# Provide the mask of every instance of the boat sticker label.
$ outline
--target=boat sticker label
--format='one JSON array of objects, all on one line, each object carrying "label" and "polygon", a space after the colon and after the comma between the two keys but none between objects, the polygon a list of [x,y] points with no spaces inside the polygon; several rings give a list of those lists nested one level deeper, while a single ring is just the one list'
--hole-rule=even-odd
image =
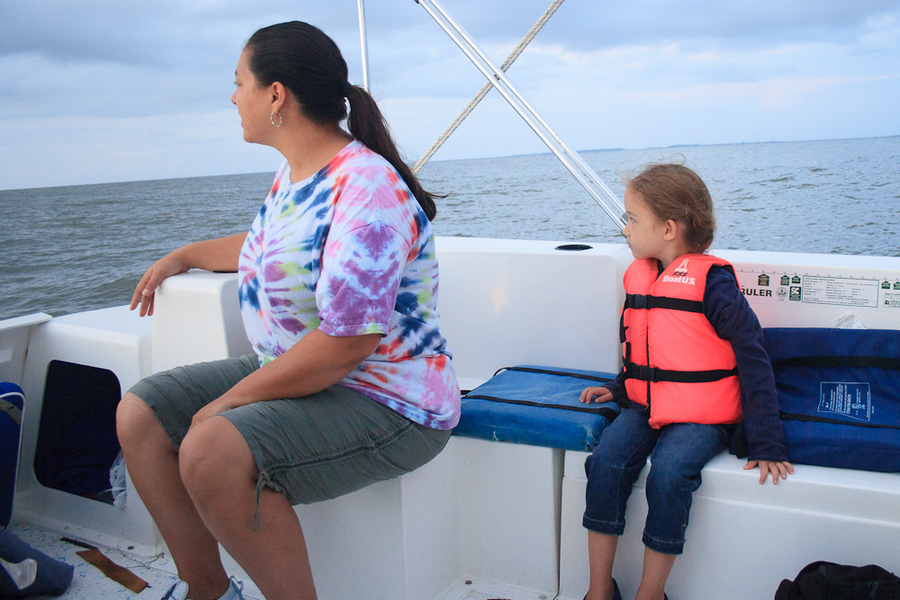
[{"label": "boat sticker label", "polygon": [[803,276],[803,302],[823,304],[834,304],[852,306],[877,307],[879,294],[880,284],[877,280],[816,276]]},{"label": "boat sticker label", "polygon": [[817,412],[822,413],[842,416],[854,420],[867,422],[871,420],[872,412],[870,388],[868,382],[820,382],[820,400]]},{"label": "boat sticker label", "polygon": [[900,292],[885,292],[883,295],[883,299],[882,306],[886,308],[900,308]]},{"label": "boat sticker label", "polygon": [[836,328],[841,329],[865,329],[865,326],[853,312],[848,310],[838,320],[836,324]]},{"label": "boat sticker label", "polygon": [[895,273],[888,277],[868,278],[797,272],[781,272],[763,268],[757,269],[751,268],[735,270],[743,293],[752,304],[793,303],[813,304],[867,308],[900,309],[900,280],[895,280]]}]

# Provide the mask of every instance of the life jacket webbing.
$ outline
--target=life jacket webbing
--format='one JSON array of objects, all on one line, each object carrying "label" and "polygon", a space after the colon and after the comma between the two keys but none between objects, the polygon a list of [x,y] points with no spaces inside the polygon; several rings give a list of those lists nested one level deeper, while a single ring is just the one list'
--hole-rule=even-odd
[{"label": "life jacket webbing", "polygon": [[704,309],[703,302],[699,301],[639,294],[626,294],[624,309],[646,309],[659,308],[689,312],[703,313]]},{"label": "life jacket webbing", "polygon": [[629,378],[652,382],[663,381],[685,383],[696,383],[711,382],[737,375],[737,368],[729,369],[694,371],[684,371],[666,370],[627,362],[625,366],[625,379]]},{"label": "life jacket webbing", "polygon": [[[663,381],[685,383],[698,383],[718,381],[737,374],[737,369],[696,371],[682,371],[666,370],[637,364],[630,361],[630,348],[627,348],[624,363],[625,379],[629,378],[652,382]],[[702,301],[689,300],[658,296],[635,294],[626,294],[624,309],[646,310],[656,308],[698,313],[704,313],[704,306]],[[624,310],[620,319],[620,336],[625,343]]]}]

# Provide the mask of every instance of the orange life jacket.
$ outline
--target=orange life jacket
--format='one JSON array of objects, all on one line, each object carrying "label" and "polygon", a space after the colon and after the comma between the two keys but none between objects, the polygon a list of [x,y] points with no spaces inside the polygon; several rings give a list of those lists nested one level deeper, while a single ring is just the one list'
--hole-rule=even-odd
[{"label": "orange life jacket", "polygon": [[626,299],[621,318],[621,339],[623,343],[625,386],[628,398],[650,408],[650,425],[655,428],[678,422],[709,424],[739,423],[742,415],[735,356],[731,343],[720,338],[702,311],[708,272],[713,265],[726,266],[733,272],[733,267],[726,261],[710,255],[688,254],[678,258],[660,275],[656,259],[635,260],[628,268],[624,276]]}]

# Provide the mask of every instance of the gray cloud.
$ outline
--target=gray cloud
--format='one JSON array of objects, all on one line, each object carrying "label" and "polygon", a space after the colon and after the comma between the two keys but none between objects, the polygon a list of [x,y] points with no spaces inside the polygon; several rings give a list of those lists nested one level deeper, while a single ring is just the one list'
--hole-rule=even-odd
[{"label": "gray cloud", "polygon": [[[509,73],[514,82],[562,133],[569,131],[580,147],[720,141],[724,131],[737,142],[768,135],[828,137],[832,135],[863,135],[898,134],[900,122],[886,107],[900,97],[900,3],[895,0],[752,2],[633,0],[567,0]],[[260,26],[291,19],[309,20],[331,35],[343,50],[354,82],[361,83],[356,7],[352,0],[162,0],[141,3],[116,0],[0,0],[0,128],[1,176],[8,172],[21,181],[20,156],[35,162],[45,154],[64,164],[88,123],[97,123],[97,132],[126,131],[150,144],[197,148],[196,141],[176,137],[199,134],[183,123],[230,123],[234,64],[247,37]],[[412,154],[423,151],[484,81],[414,0],[369,0],[367,4],[373,92],[393,121],[401,143]],[[442,0],[444,5],[498,64],[544,11],[551,0]],[[470,126],[491,137],[490,144],[472,142],[464,128],[446,151],[453,157],[495,152],[541,151],[516,139],[505,146],[502,141],[512,126],[497,116],[509,110],[491,105],[493,93]],[[97,158],[80,164],[85,180],[110,178],[92,173],[102,171],[104,160]],[[700,103],[720,119],[716,134],[690,106]],[[631,125],[662,108],[670,115],[671,127],[658,117],[651,128]],[[854,110],[837,129],[840,118],[816,109],[827,104]],[[225,162],[221,155],[196,173],[213,175]],[[171,139],[141,133],[140,127],[163,128]],[[88,136],[97,149],[92,158],[109,151],[97,135]],[[148,162],[167,153],[148,147]],[[778,108],[779,128],[771,129],[773,106]]]}]

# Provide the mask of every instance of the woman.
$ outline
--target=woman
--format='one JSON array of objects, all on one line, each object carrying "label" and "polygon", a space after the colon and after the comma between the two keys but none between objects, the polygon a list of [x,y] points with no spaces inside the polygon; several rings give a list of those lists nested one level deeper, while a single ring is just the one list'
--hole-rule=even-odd
[{"label": "woman", "polygon": [[[239,587],[230,582],[217,554],[219,543],[240,563],[268,600],[317,597],[301,528],[292,505],[332,498],[419,467],[441,451],[459,417],[459,389],[436,313],[437,269],[430,219],[435,215],[434,202],[400,158],[375,102],[365,90],[347,83],[347,67],[335,43],[321,31],[303,22],[290,22],[261,29],[250,38],[238,61],[233,102],[239,110],[245,141],[273,146],[286,158],[250,232],[180,247],[151,266],[136,288],[130,308],[152,315],[154,291],[166,277],[195,268],[239,272],[241,309],[246,331],[257,355],[189,366],[149,377],[132,388],[121,401],[116,422],[125,460],[135,486],[165,539],[191,600],[240,599]],[[349,104],[348,134],[339,125],[347,115],[345,97]]]}]

